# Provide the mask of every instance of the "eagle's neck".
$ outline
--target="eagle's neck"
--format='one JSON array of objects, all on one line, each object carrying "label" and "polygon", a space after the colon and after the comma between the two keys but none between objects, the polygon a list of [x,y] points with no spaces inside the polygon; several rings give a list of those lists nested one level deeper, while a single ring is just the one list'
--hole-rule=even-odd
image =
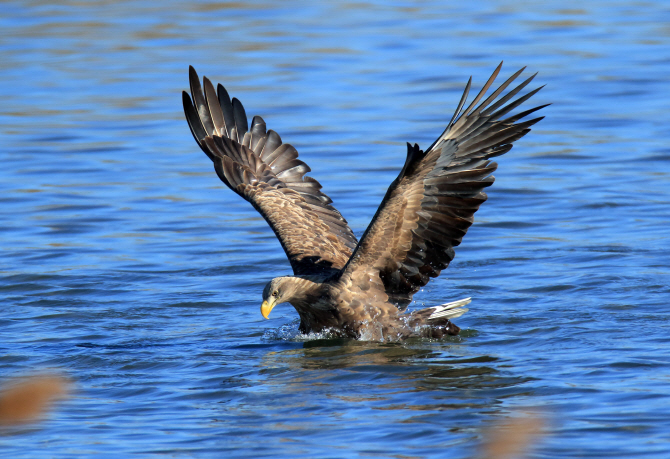
[{"label": "eagle's neck", "polygon": [[282,283],[282,287],[286,290],[283,300],[291,303],[298,311],[298,312],[312,310],[319,307],[319,304],[323,302],[324,288],[323,277],[319,276],[297,276],[293,277],[286,277]]}]

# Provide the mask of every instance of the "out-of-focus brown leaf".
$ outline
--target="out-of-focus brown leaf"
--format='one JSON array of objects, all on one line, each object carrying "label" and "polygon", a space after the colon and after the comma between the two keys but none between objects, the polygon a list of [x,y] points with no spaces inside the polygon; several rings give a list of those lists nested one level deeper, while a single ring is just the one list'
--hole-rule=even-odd
[{"label": "out-of-focus brown leaf", "polygon": [[479,457],[482,459],[519,459],[524,457],[530,447],[539,437],[542,433],[543,429],[543,421],[538,415],[526,415],[524,416],[506,419],[504,422],[499,422],[488,428],[484,435],[484,440]]},{"label": "out-of-focus brown leaf", "polygon": [[0,392],[0,425],[12,425],[30,422],[35,420],[48,410],[52,402],[65,397],[68,391],[70,384],[68,380],[59,376],[31,376],[17,379],[4,385]]}]

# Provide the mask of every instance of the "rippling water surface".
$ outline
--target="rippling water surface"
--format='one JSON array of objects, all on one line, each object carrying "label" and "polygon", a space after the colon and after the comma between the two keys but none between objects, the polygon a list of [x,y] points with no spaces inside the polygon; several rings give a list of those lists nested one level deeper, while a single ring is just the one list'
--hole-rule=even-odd
[{"label": "rippling water surface", "polygon": [[[670,407],[669,301],[670,138],[670,9],[660,1],[340,3],[286,2],[3,2],[0,6],[0,159],[0,305],[0,375],[4,378],[36,372],[64,373],[77,382],[73,397],[57,406],[44,422],[2,432],[0,455],[7,457],[117,457],[131,453],[190,455],[200,457],[473,457],[488,425],[528,410],[543,413],[548,432],[533,449],[533,457],[669,457]],[[296,312],[288,305],[277,308],[268,322],[258,313],[262,287],[272,277],[291,272],[278,242],[254,210],[217,180],[210,163],[194,142],[182,115],[180,91],[188,87],[187,65],[221,83],[298,149],[358,235],[362,233],[388,186],[404,162],[406,140],[426,147],[445,128],[469,75],[478,89],[501,59],[505,76],[525,65],[546,88],[534,98],[537,104],[552,102],[540,124],[500,161],[497,180],[450,268],[415,297],[418,306],[472,295],[471,311],[457,321],[463,335],[443,340],[385,344],[297,337]]]}]

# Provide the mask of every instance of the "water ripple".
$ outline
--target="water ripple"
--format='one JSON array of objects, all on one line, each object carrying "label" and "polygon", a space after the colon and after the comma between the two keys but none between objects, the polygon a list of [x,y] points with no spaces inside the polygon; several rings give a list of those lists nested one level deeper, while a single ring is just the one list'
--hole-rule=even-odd
[{"label": "water ripple", "polygon": [[[424,4],[277,2],[158,4],[146,2],[89,3],[3,2],[0,81],[1,231],[0,270],[0,367],[4,378],[43,370],[67,374],[77,383],[74,397],[61,403],[44,423],[3,431],[7,457],[121,456],[167,454],[203,457],[472,457],[489,423],[529,410],[544,410],[549,430],[534,452],[537,457],[666,457],[670,374],[667,301],[670,290],[668,211],[670,196],[667,138],[668,10],[659,0],[640,4],[599,0],[573,8],[556,1],[515,4],[487,1],[475,3],[428,2]],[[298,149],[359,237],[404,161],[406,140],[426,146],[441,132],[470,74],[477,88],[501,59],[506,73],[526,65],[546,88],[536,96],[538,104],[552,102],[540,124],[499,162],[496,181],[449,269],[415,296],[417,307],[473,295],[471,311],[457,321],[463,330],[459,337],[380,344],[301,334],[291,306],[277,307],[270,322],[259,316],[260,291],[270,278],[291,272],[280,245],[254,210],[222,185],[194,143],[181,114],[179,92],[187,87],[188,64],[222,84]]]}]

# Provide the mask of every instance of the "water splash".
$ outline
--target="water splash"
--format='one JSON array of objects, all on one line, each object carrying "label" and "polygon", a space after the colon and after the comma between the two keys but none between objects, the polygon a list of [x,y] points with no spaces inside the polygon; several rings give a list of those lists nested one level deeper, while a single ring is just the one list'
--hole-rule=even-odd
[{"label": "water splash", "polygon": [[319,332],[311,332],[306,334],[299,331],[300,319],[295,319],[287,324],[280,326],[279,328],[266,330],[262,338],[265,341],[283,341],[302,342],[325,339],[338,338],[339,336],[333,331],[329,329]]}]

